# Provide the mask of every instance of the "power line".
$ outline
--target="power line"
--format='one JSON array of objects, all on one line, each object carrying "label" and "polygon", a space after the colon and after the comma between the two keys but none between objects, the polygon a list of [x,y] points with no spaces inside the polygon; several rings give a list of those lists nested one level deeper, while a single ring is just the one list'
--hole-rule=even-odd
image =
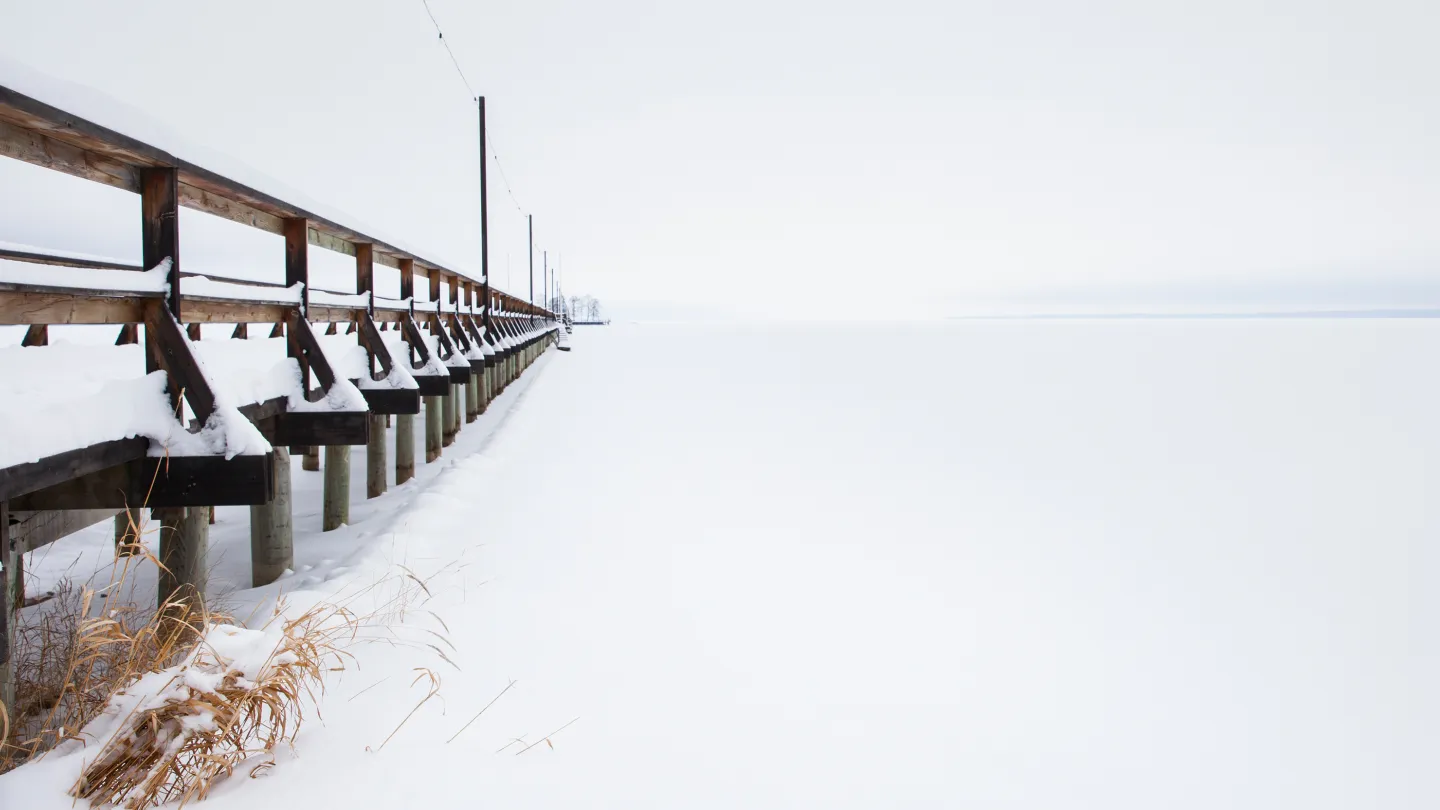
[{"label": "power line", "polygon": [[498,150],[494,145],[493,140],[487,133],[486,140],[490,147],[492,157],[500,174],[503,183],[510,198],[518,211],[523,215],[525,211],[514,194],[502,165],[498,156]]},{"label": "power line", "polygon": [[[471,98],[478,104],[480,99],[465,75],[458,60],[445,37],[439,23],[426,0],[421,1],[437,33],[438,38],[449,56],[456,71],[466,88]],[[523,216],[529,216],[514,193],[491,137],[487,130],[484,134],[485,143],[489,146],[490,156],[494,161],[508,196],[519,213]],[[532,252],[535,246],[533,236],[529,239]],[[507,253],[507,276],[509,258]]]},{"label": "power line", "polygon": [[438,22],[432,12],[428,4],[428,0],[422,0],[422,3],[437,32],[438,37],[445,48],[456,70],[466,87],[469,94],[472,99],[478,99],[478,94],[475,93],[464,73],[456,57],[445,39]]}]

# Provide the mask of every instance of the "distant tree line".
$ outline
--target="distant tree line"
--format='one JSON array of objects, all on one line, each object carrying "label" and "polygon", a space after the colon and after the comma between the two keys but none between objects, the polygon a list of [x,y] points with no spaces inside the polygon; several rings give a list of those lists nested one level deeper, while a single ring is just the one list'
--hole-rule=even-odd
[{"label": "distant tree line", "polygon": [[560,312],[568,315],[572,320],[583,321],[596,321],[603,320],[603,311],[599,300],[592,296],[575,295],[569,297],[557,296],[552,299],[548,308],[553,312]]}]

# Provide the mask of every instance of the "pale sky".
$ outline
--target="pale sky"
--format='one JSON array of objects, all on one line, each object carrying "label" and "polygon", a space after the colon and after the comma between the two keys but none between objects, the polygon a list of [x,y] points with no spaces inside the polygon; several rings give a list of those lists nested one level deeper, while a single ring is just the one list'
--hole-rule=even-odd
[{"label": "pale sky", "polygon": [[[1001,302],[1111,301],[1130,309],[1158,300],[1286,306],[1440,306],[1440,51],[1432,43],[1440,14],[1434,2],[1293,0],[909,2],[530,2],[509,4],[430,0],[473,87],[488,98],[492,136],[519,205],[536,217],[536,244],[563,258],[567,291],[674,312],[768,314],[804,309],[952,314]],[[104,0],[0,0],[0,55],[138,107],[189,140],[229,155],[424,251],[478,268],[478,167],[474,109],[419,0],[180,2],[115,3]],[[139,258],[138,204],[135,197],[0,159],[0,240]],[[278,241],[193,215],[181,235],[187,269],[282,274]],[[525,295],[525,222],[491,166],[492,281]]]}]

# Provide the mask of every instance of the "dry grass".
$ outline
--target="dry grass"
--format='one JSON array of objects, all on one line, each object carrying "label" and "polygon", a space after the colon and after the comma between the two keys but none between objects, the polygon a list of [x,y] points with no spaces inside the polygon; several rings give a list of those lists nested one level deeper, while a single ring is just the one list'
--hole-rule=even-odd
[{"label": "dry grass", "polygon": [[[283,600],[261,630],[245,630],[199,603],[177,600],[149,610],[131,604],[137,570],[160,563],[138,540],[119,549],[109,583],[100,588],[63,586],[50,601],[30,612],[31,623],[17,629],[17,702],[8,712],[0,705],[0,774],[58,748],[63,752],[84,746],[89,763],[69,790],[73,797],[98,805],[138,808],[203,799],[217,782],[238,772],[254,776],[274,765],[273,752],[292,741],[309,711],[317,710],[327,675],[346,669],[352,644],[377,643],[408,648],[455,666],[442,647],[451,645],[446,633],[406,625],[407,613],[423,613],[444,628],[444,622],[424,605],[434,596],[427,582],[406,569],[286,621]],[[440,695],[440,677],[432,669],[415,668],[427,692],[379,745],[383,748],[425,704]],[[243,634],[251,642],[264,635],[238,654],[231,640]],[[365,604],[365,616],[353,614],[350,605]],[[457,570],[458,562],[441,570]]]},{"label": "dry grass", "polygon": [[[101,746],[70,792],[94,805],[112,804],[135,808],[202,798],[216,779],[232,774],[237,766],[292,739],[303,719],[304,707],[318,698],[326,672],[344,667],[343,646],[355,637],[358,621],[344,607],[321,605],[290,621],[278,619],[280,607],[262,631],[245,631],[200,603],[178,598],[156,608],[140,608],[128,601],[137,570],[160,562],[138,541],[145,529],[136,525],[130,534],[138,540],[119,547],[109,582],[100,588],[64,586],[32,615],[32,621],[16,629],[16,703],[0,711],[0,774],[64,745]],[[239,662],[220,642],[241,633],[263,636],[262,654]]]},{"label": "dry grass", "polygon": [[[343,656],[339,645],[353,634],[355,620],[340,610],[321,607],[282,624],[278,632],[264,639],[270,646],[263,661],[244,663],[228,655],[219,642],[232,633],[252,633],[202,617],[205,633],[180,665],[141,679],[133,696],[118,692],[112,708],[124,713],[94,759],[71,789],[71,795],[91,802],[140,808],[204,798],[213,783],[254,757],[267,757],[281,744],[291,741],[302,724],[307,699],[313,703],[323,686],[325,672]],[[200,629],[187,623],[170,634],[199,633]],[[266,758],[250,769],[252,774],[274,763]],[[112,633],[108,627],[95,628],[101,636]],[[119,636],[102,644],[124,641]]]},{"label": "dry grass", "polygon": [[116,691],[142,673],[170,666],[185,650],[185,635],[161,640],[162,615],[154,609],[142,609],[121,601],[120,595],[136,569],[143,563],[156,561],[140,547],[140,554],[118,558],[109,583],[100,588],[78,588],[67,583],[57,588],[55,597],[39,608],[33,622],[15,628],[16,702],[11,708],[10,732],[0,746],[0,774],[49,750],[75,735],[104,709]]}]

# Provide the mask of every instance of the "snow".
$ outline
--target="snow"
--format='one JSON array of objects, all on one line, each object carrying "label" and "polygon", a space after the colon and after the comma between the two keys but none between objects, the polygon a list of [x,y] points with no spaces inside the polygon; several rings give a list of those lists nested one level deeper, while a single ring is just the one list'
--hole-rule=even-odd
[{"label": "snow", "polygon": [[369,303],[369,293],[350,294],[338,293],[312,289],[309,298],[311,305],[345,307],[367,307]]},{"label": "snow", "polygon": [[114,264],[132,264],[132,262],[110,257],[78,252],[62,250],[0,240],[0,250],[4,250],[95,262],[102,262]]},{"label": "snow", "polygon": [[82,268],[68,267],[0,259],[0,282],[86,289],[136,292],[163,293],[168,291],[168,277],[170,264],[168,259],[148,271]]},{"label": "snow", "polygon": [[[1440,649],[1430,629],[1440,617],[1432,467],[1440,446],[1440,381],[1422,372],[1440,347],[1437,321],[1258,321],[1254,320],[817,326],[617,325],[576,332],[571,354],[548,353],[417,480],[370,502],[356,486],[352,526],[319,534],[319,475],[298,469],[296,573],[265,589],[243,591],[248,561],[244,508],[222,509],[210,548],[237,615],[264,614],[280,592],[299,607],[327,597],[366,611],[365,589],[402,569],[425,581],[430,595],[328,684],[323,710],[264,778],[230,780],[206,801],[215,810],[264,806],[429,807],[881,807],[1330,808],[1432,806]],[[0,806],[61,810],[70,757],[55,757],[0,778]],[[106,526],[26,562],[40,583],[109,542]],[[421,665],[443,675],[443,698],[418,709],[382,751],[375,750],[425,695],[410,683]],[[449,665],[411,638],[443,633]],[[517,685],[451,743],[445,743],[513,679]]]},{"label": "snow", "polygon": [[304,285],[298,282],[288,287],[251,284],[197,275],[183,278],[181,284],[183,294],[236,300],[295,305],[301,302]]},{"label": "snow", "polygon": [[382,389],[414,389],[418,387],[408,369],[408,355],[395,353],[395,349],[386,344],[392,350],[392,371],[382,380],[372,380],[370,376],[368,354],[359,343],[356,335],[325,335],[316,337],[337,376],[350,380],[359,380],[359,388]]},{"label": "snow", "polygon": [[270,447],[254,427],[234,410],[227,390],[216,384],[217,408],[209,423],[196,433],[189,433],[174,416],[165,392],[166,378],[160,371],[146,375],[142,345],[110,346],[70,344],[58,339],[46,347],[0,347],[0,373],[8,380],[0,400],[0,423],[11,426],[0,445],[0,468],[37,461],[45,457],[107,441],[140,436],[150,439],[152,455],[253,454],[269,452]]},{"label": "snow", "polygon": [[229,401],[239,406],[264,402],[275,398],[295,396],[300,391],[300,369],[297,361],[286,356],[286,340],[282,338],[252,338],[244,340],[203,340],[191,343],[196,353],[210,370],[217,390],[223,392]]},{"label": "snow", "polygon": [[[68,345],[54,340],[49,347],[0,347],[0,368],[6,381],[0,400],[0,424],[11,426],[0,445],[0,468],[31,462],[51,455],[112,440],[141,435],[156,437],[169,434],[167,422],[174,422],[164,391],[164,374],[145,375],[143,347],[137,345],[101,347]],[[62,368],[69,373],[55,373]]]},{"label": "snow", "polygon": [[449,371],[445,363],[439,359],[438,342],[430,333],[423,333],[429,353],[427,362],[419,369],[410,370],[409,347],[399,331],[389,331],[381,333],[386,345],[398,364],[404,364],[412,378],[418,376],[432,376],[449,377]]}]

